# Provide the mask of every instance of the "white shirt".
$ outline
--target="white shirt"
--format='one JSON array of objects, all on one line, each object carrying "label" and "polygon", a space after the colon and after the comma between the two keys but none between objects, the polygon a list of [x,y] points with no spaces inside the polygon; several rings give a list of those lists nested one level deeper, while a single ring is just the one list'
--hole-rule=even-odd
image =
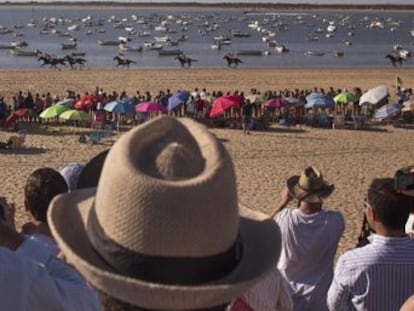
[{"label": "white shirt", "polygon": [[344,221],[341,213],[334,211],[322,211],[312,214],[305,214],[299,209],[294,209],[286,208],[279,213],[276,220],[281,229],[282,237],[282,250],[278,265],[278,268],[290,284],[292,292],[292,297],[294,304],[294,310],[306,311],[311,310],[320,311],[327,310],[326,301],[326,295],[330,285],[333,275],[333,262],[339,240],[344,230]]},{"label": "white shirt", "polygon": [[414,219],[414,214],[410,214],[406,223],[405,228],[405,232],[408,234],[412,235],[413,231]]},{"label": "white shirt", "polygon": [[348,310],[365,311],[375,310],[376,311],[385,311],[398,310],[407,298],[411,296],[414,291],[414,241],[408,237],[398,238],[387,237],[374,234],[369,237],[370,243],[363,247],[346,252],[340,257],[336,265],[334,278],[328,293],[328,302],[329,310],[334,311]]},{"label": "white shirt", "polygon": [[15,252],[0,246],[0,288],[1,310],[14,311],[93,311],[97,311],[101,310],[97,295],[87,285],[85,280],[74,270],[69,266],[54,256],[50,248],[46,247],[34,239],[29,237],[25,240]]}]

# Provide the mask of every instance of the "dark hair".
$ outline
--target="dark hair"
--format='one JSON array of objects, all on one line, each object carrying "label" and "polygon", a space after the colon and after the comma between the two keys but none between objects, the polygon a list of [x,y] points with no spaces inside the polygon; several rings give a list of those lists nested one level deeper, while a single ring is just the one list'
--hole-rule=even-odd
[{"label": "dark hair", "polygon": [[31,173],[26,182],[24,191],[25,193],[25,200],[30,207],[30,212],[37,221],[47,222],[47,211],[49,204],[53,198],[57,195],[68,191],[68,187],[64,179],[59,172],[51,168],[40,168]]},{"label": "dark hair", "polygon": [[368,191],[368,201],[378,216],[379,221],[387,228],[395,230],[404,229],[408,217],[413,203],[413,198],[399,193],[394,189],[394,179],[390,178],[377,178],[372,181]]},{"label": "dark hair", "polygon": [[[102,308],[105,311],[160,311],[162,310],[152,310],[135,306],[112,297],[105,293],[99,290],[98,291],[98,292]],[[208,308],[193,310],[190,311],[225,311],[227,307],[227,303],[226,305],[224,305]],[[164,310],[162,311],[167,311],[168,310]]]}]

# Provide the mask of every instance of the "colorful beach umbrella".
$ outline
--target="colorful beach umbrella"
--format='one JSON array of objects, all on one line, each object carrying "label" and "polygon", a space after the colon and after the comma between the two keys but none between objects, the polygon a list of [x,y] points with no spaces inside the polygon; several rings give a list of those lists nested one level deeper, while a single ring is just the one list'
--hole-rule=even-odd
[{"label": "colorful beach umbrella", "polygon": [[305,105],[305,108],[331,108],[335,107],[335,103],[333,99],[329,96],[324,94],[318,95],[320,96],[309,98],[311,99],[306,98],[307,102]]},{"label": "colorful beach umbrella", "polygon": [[402,107],[402,104],[388,104],[379,108],[374,114],[373,118],[377,119],[382,120],[386,119],[397,114],[401,111]]},{"label": "colorful beach umbrella", "polygon": [[90,119],[90,118],[89,114],[81,110],[71,109],[66,111],[65,111],[59,115],[59,118],[66,120],[81,121],[86,121]]},{"label": "colorful beach umbrella", "polygon": [[71,98],[67,98],[63,99],[57,102],[56,104],[59,105],[64,105],[71,106],[73,106],[71,105],[75,103],[75,99]]},{"label": "colorful beach umbrella", "polygon": [[116,113],[129,113],[134,111],[134,107],[126,101],[118,100],[117,100],[106,104],[104,108],[105,111]]},{"label": "colorful beach umbrella", "polygon": [[239,107],[241,104],[241,98],[238,96],[221,96],[213,101],[212,104],[210,113],[210,117],[214,117],[222,114],[227,110],[232,107]]},{"label": "colorful beach umbrella", "polygon": [[367,103],[372,104],[376,104],[389,95],[387,86],[378,86],[370,89],[360,97],[359,102],[360,105]]},{"label": "colorful beach umbrella", "polygon": [[21,108],[14,111],[8,116],[3,125],[3,129],[7,129],[17,121],[18,119],[23,117],[27,115],[29,110],[25,108]]},{"label": "colorful beach umbrella", "polygon": [[53,105],[44,110],[39,116],[40,118],[45,119],[58,117],[59,115],[65,111],[69,110],[70,108],[65,105]]},{"label": "colorful beach umbrella", "polygon": [[356,102],[357,100],[357,98],[353,93],[349,92],[345,91],[347,92],[341,92],[341,93],[337,95],[333,98],[336,104],[337,103],[346,104],[352,102]]},{"label": "colorful beach umbrella", "polygon": [[172,111],[173,110],[179,106],[187,101],[190,95],[191,94],[187,91],[182,91],[176,93],[170,97],[168,99],[168,111]]},{"label": "colorful beach umbrella", "polygon": [[279,107],[277,108],[283,107],[288,105],[290,103],[286,100],[281,98],[274,98],[266,101],[264,105],[267,107]]},{"label": "colorful beach umbrella", "polygon": [[167,110],[162,104],[155,102],[143,102],[135,106],[135,111],[140,112],[167,112]]},{"label": "colorful beach umbrella", "polygon": [[74,108],[79,109],[85,110],[89,110],[94,106],[97,104],[97,99],[95,96],[91,95],[86,95],[81,98],[74,104]]}]

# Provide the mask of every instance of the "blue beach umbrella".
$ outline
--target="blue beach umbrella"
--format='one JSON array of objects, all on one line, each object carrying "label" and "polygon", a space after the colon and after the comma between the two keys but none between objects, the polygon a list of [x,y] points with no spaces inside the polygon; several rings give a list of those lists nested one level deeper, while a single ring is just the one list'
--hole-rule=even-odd
[{"label": "blue beach umbrella", "polygon": [[321,95],[311,97],[311,98],[306,97],[307,102],[305,106],[305,108],[331,108],[335,107],[335,103],[333,99],[329,96],[324,94],[318,93]]},{"label": "blue beach umbrella", "polygon": [[383,120],[388,118],[399,113],[401,110],[403,106],[402,104],[388,104],[381,107],[375,112],[373,117],[376,119]]},{"label": "blue beach umbrella", "polygon": [[116,113],[129,113],[134,111],[134,107],[129,103],[127,101],[117,100],[106,104],[104,108],[105,111]]},{"label": "blue beach umbrella", "polygon": [[176,93],[169,98],[168,101],[168,111],[174,110],[174,109],[182,104],[187,101],[190,95],[190,93],[186,91],[183,91]]}]

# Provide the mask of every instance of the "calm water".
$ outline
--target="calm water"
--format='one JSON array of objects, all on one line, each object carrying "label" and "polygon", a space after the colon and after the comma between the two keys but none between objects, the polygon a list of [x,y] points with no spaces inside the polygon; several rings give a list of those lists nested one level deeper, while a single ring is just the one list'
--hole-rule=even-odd
[{"label": "calm water", "polygon": [[[61,50],[61,43],[69,43],[68,38],[57,33],[68,33],[77,39],[77,51],[86,52],[87,67],[100,68],[110,68],[114,66],[112,59],[119,51],[117,46],[99,46],[97,40],[115,40],[120,36],[128,36],[125,27],[133,29],[135,34],[129,35],[129,46],[142,46],[144,42],[154,40],[155,36],[161,37],[167,35],[175,39],[184,35],[188,37],[187,41],[179,43],[178,47],[165,47],[165,49],[181,49],[189,56],[199,61],[192,66],[197,68],[216,67],[224,67],[223,55],[228,51],[252,50],[264,52],[268,51],[271,55],[253,56],[239,56],[243,61],[242,67],[328,67],[391,66],[384,57],[397,43],[409,50],[414,49],[414,37],[409,33],[414,27],[414,17],[410,13],[380,12],[323,12],[313,11],[291,12],[252,12],[248,14],[241,9],[169,9],[157,8],[153,9],[141,8],[128,9],[124,8],[50,8],[28,7],[26,8],[1,8],[0,13],[0,24],[14,32],[0,35],[0,44],[7,44],[14,40],[25,40],[29,45],[24,50],[38,50],[52,54],[63,56],[72,52],[72,50]],[[157,51],[148,50],[144,48],[142,52],[125,52],[126,57],[137,62],[134,68],[179,67],[177,62],[172,56],[159,56]],[[0,50],[0,64],[2,69],[21,68],[38,68],[39,64],[36,57],[12,56],[8,50]],[[262,38],[267,32],[275,32],[274,39],[288,47],[289,52],[280,54],[276,53],[273,47],[267,47]],[[230,36],[232,41],[230,45],[223,45],[220,51],[211,50],[212,38],[221,35]],[[170,33],[157,32],[154,28],[164,22],[168,26]],[[329,23],[337,27],[331,38],[326,37]],[[231,30],[251,35],[248,37],[231,37]],[[320,51],[324,56],[304,56],[306,51]],[[68,27],[75,24],[80,26],[78,31],[69,31]],[[150,32],[150,37],[138,37],[139,32]],[[258,24],[261,31],[247,26],[255,22]],[[414,62],[410,58],[403,66],[413,67]],[[343,51],[344,57],[336,57],[334,51]],[[47,29],[49,34],[41,34],[41,29]],[[309,41],[310,37],[319,37],[317,41]],[[37,27],[27,26],[34,20]],[[92,25],[85,26],[86,17]],[[56,17],[57,23],[47,22]],[[16,32],[24,36],[15,37]]]}]

